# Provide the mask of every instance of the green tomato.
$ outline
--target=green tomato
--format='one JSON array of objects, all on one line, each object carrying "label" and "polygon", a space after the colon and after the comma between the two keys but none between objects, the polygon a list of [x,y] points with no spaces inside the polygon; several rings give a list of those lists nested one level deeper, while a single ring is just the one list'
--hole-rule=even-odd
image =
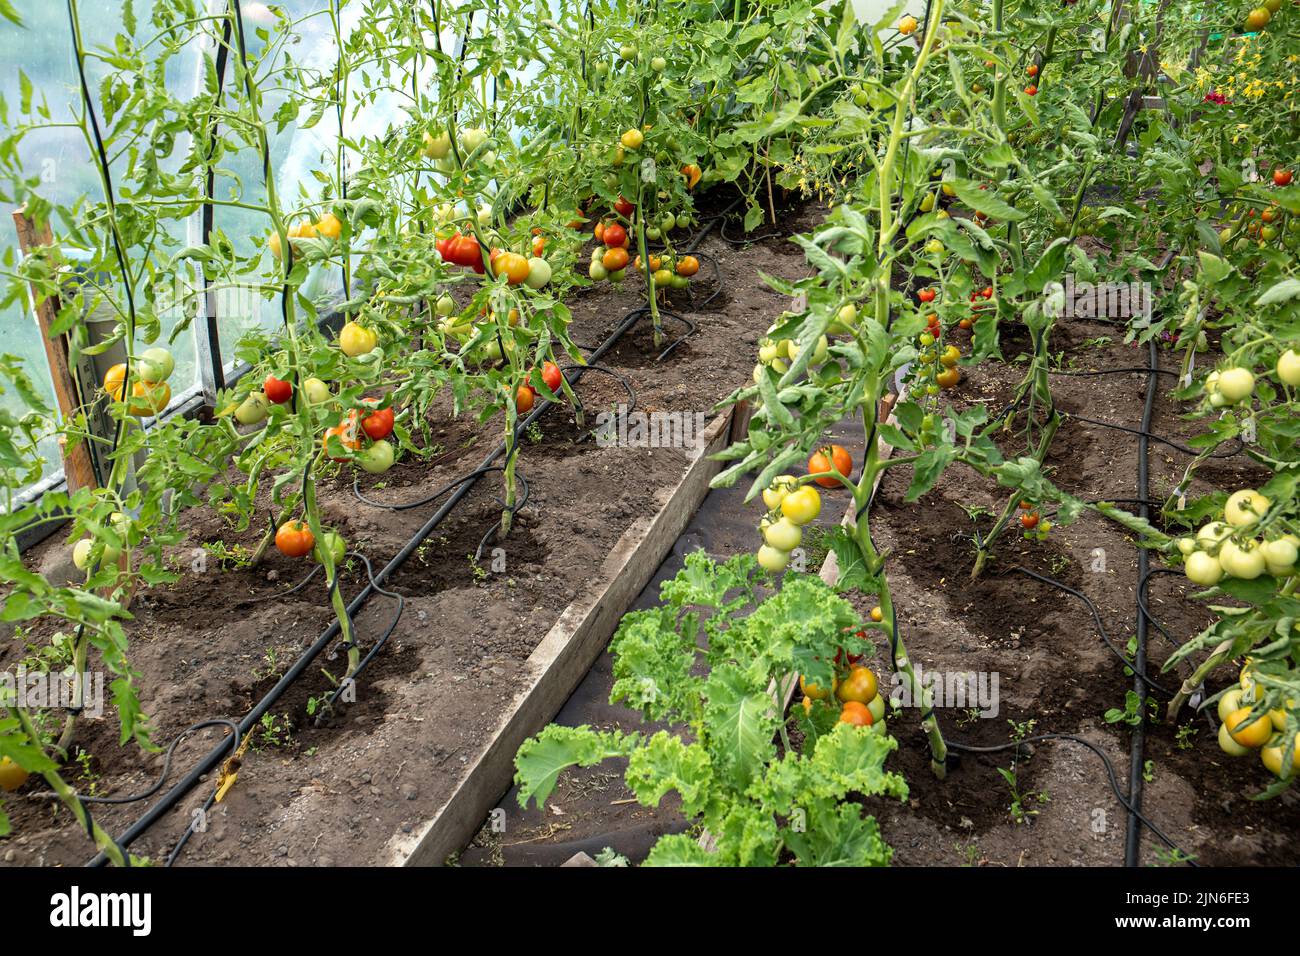
[{"label": "green tomato", "polygon": [[381,474],[387,471],[392,465],[394,461],[394,451],[392,445],[386,440],[373,441],[369,446],[358,453],[357,460],[363,470],[373,474]]},{"label": "green tomato", "polygon": [[654,56],[650,62],[650,66],[653,71],[657,73],[661,73],[666,69],[667,63],[666,59],[661,56]]},{"label": "green tomato", "polygon": [[1228,715],[1243,707],[1242,701],[1243,691],[1237,686],[1225,692],[1218,702],[1217,711],[1220,721],[1225,721]]},{"label": "green tomato", "polygon": [[1251,752],[1251,748],[1246,747],[1238,743],[1233,739],[1228,731],[1227,724],[1223,722],[1220,726],[1218,734],[1218,742],[1220,747],[1223,751],[1231,756],[1238,757],[1245,756]]},{"label": "green tomato", "polygon": [[307,378],[303,383],[303,392],[309,404],[316,405],[325,403],[333,396],[325,382],[317,377]]},{"label": "green tomato", "polygon": [[673,230],[678,224],[677,218],[673,213],[669,212],[663,216],[660,223],[660,227],[665,233]]},{"label": "green tomato", "polygon": [[444,317],[450,316],[455,310],[455,301],[450,295],[444,294],[437,299],[435,306],[435,310],[438,315]]},{"label": "green tomato", "polygon": [[770,511],[778,509],[787,494],[793,487],[796,481],[793,476],[787,475],[776,476],[768,488],[762,492],[762,500]]},{"label": "green tomato", "polygon": [[318,562],[324,563],[324,556],[327,552],[332,558],[332,562],[336,568],[342,563],[346,555],[346,545],[343,537],[335,531],[325,531],[314,547],[314,554]]},{"label": "green tomato", "polygon": [[472,153],[487,141],[489,135],[486,129],[470,127],[462,130],[460,134],[460,139],[462,147],[465,151],[466,155]]},{"label": "green tomato", "polygon": [[1185,574],[1192,583],[1206,587],[1217,584],[1223,577],[1224,569],[1217,558],[1202,551],[1197,551],[1188,557],[1185,566]]},{"label": "green tomato", "polygon": [[1279,357],[1276,367],[1277,377],[1284,383],[1293,387],[1300,386],[1300,351],[1289,349]]},{"label": "green tomato", "polygon": [[1233,577],[1244,580],[1252,580],[1259,577],[1266,569],[1266,560],[1262,548],[1254,541],[1249,541],[1241,546],[1230,540],[1223,544],[1218,560],[1224,572]]},{"label": "green tomato", "polygon": [[552,277],[552,271],[547,261],[539,256],[528,259],[529,271],[526,281],[527,286],[536,290],[542,288],[549,283]]},{"label": "green tomato", "polygon": [[[75,566],[80,570],[84,571],[89,569],[91,565],[95,539],[89,538],[83,538],[77,542],[73,549],[72,557]],[[120,549],[104,544],[100,561],[101,567],[116,564],[120,556]]]},{"label": "green tomato", "polygon": [[1255,382],[1255,377],[1249,369],[1237,367],[1224,370],[1219,374],[1218,383],[1218,390],[1228,402],[1233,403],[1246,399],[1252,394]]},{"label": "green tomato", "polygon": [[589,267],[588,273],[590,278],[594,281],[602,281],[610,277],[609,271],[600,262],[592,261]]},{"label": "green tomato", "polygon": [[451,141],[450,134],[444,129],[439,135],[435,136],[427,131],[423,133],[423,154],[430,159],[438,160],[447,156],[451,147]]},{"label": "green tomato", "polygon": [[247,425],[257,424],[265,420],[269,413],[269,404],[264,393],[260,391],[254,391],[244,400],[234,413],[237,420],[240,424]]},{"label": "green tomato", "polygon": [[878,692],[867,704],[868,709],[871,713],[873,722],[871,727],[882,726],[885,718],[886,708],[883,695]]},{"label": "green tomato", "polygon": [[629,62],[635,60],[638,52],[636,46],[631,44],[625,44],[620,47],[619,55],[622,60]]},{"label": "green tomato", "polygon": [[173,356],[166,348],[155,347],[146,350],[137,357],[137,374],[142,381],[152,384],[166,381],[174,371],[175,365]]}]

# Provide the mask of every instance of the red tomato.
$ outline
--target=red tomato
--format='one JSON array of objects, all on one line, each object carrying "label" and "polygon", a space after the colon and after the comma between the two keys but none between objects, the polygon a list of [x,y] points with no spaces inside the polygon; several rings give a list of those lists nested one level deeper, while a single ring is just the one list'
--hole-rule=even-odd
[{"label": "red tomato", "polygon": [[617,213],[626,218],[631,218],[636,207],[624,197],[620,196],[619,200],[615,203],[614,208]]},{"label": "red tomato", "polygon": [[559,366],[552,362],[545,362],[541,373],[544,384],[553,392],[559,392],[563,376]]},{"label": "red tomato", "polygon": [[936,290],[929,288],[918,291],[917,296],[922,303],[928,303],[934,301],[937,295]]},{"label": "red tomato", "polygon": [[532,241],[532,251],[534,257],[541,257],[544,251],[546,242],[544,237],[540,235],[535,235]]},{"label": "red tomato", "polygon": [[269,374],[265,379],[263,385],[263,391],[268,401],[279,404],[289,401],[292,396],[293,388],[290,382],[279,379]]},{"label": "red tomato", "polygon": [[626,230],[621,224],[613,223],[604,228],[603,240],[606,246],[611,248],[618,247],[626,247],[628,243],[628,238]]},{"label": "red tomato", "polygon": [[1033,530],[1039,523],[1039,516],[1037,512],[1030,511],[1020,515],[1020,521],[1023,527],[1027,530]]},{"label": "red tomato", "polygon": [[1284,169],[1275,169],[1272,175],[1273,181],[1276,186],[1283,187],[1290,185],[1293,179],[1293,175],[1292,171]]},{"label": "red tomato", "polygon": [[361,420],[361,427],[369,438],[376,441],[387,438],[393,431],[394,425],[394,412],[391,406],[371,412]]},{"label": "red tomato", "polygon": [[1024,89],[1024,93],[1029,96],[1034,96],[1038,93],[1038,89],[1036,85],[1031,84]]}]

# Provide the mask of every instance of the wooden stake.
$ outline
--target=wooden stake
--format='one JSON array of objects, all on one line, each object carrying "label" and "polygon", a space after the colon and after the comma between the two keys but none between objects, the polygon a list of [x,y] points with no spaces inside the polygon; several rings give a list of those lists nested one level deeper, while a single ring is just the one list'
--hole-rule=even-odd
[{"label": "wooden stake", "polygon": [[[47,357],[50,375],[60,412],[66,422],[73,420],[82,404],[76,380],[72,372],[66,336],[50,334],[60,307],[58,297],[52,297],[40,300],[33,284],[32,295],[36,316]],[[98,484],[86,442],[76,442],[71,447],[61,438],[60,445],[67,488],[70,494],[82,488],[96,488]],[[25,205],[12,213],[22,254],[28,256],[38,249],[52,244],[52,235],[47,223],[39,226],[27,215]]]}]

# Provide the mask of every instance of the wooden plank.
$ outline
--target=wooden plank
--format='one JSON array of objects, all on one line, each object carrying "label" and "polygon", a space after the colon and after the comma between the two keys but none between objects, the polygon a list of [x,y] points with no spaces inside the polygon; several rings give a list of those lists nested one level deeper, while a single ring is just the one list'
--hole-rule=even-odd
[{"label": "wooden plank", "polygon": [[[72,373],[66,336],[50,334],[61,305],[56,296],[38,302],[36,287],[32,286],[32,300],[48,362],[49,370],[59,411],[65,421],[72,421],[83,403],[76,380]],[[83,488],[95,488],[98,484],[87,444],[83,441],[74,443],[71,448],[61,437],[60,446],[67,489],[71,493]],[[52,244],[53,240],[48,223],[38,226],[26,213],[25,205],[12,213],[20,248],[24,256],[28,256],[38,249]]]},{"label": "wooden plank", "polygon": [[733,422],[730,410],[708,425],[685,473],[656,514],[638,521],[621,537],[603,566],[605,584],[597,592],[578,597],[561,615],[527,661],[522,671],[532,679],[510,706],[484,749],[473,759],[455,789],[430,820],[412,835],[398,834],[388,841],[386,865],[439,866],[452,854],[466,846],[513,781],[515,755],[525,739],[539,732],[551,721],[606,647],[624,613],[655,573],[708,493],[710,480],[721,470],[722,463],[709,458],[727,446]]}]

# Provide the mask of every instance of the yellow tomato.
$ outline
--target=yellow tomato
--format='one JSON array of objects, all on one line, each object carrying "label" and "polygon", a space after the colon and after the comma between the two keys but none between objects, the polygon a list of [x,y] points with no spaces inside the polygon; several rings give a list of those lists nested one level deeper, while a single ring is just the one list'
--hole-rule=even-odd
[{"label": "yellow tomato", "polygon": [[326,213],[321,219],[316,222],[314,228],[317,233],[332,240],[338,240],[341,234],[342,222],[332,213]]},{"label": "yellow tomato", "polygon": [[344,325],[340,333],[339,342],[341,350],[350,357],[360,356],[373,350],[378,342],[376,332],[351,321]]},{"label": "yellow tomato", "polygon": [[105,375],[103,386],[106,392],[116,401],[122,400],[127,368],[126,363],[118,363],[111,367]]},{"label": "yellow tomato", "polygon": [[1267,715],[1261,713],[1252,718],[1250,708],[1244,707],[1230,713],[1224,724],[1233,740],[1239,744],[1253,749],[1261,747],[1268,741],[1273,732],[1273,726]]}]

